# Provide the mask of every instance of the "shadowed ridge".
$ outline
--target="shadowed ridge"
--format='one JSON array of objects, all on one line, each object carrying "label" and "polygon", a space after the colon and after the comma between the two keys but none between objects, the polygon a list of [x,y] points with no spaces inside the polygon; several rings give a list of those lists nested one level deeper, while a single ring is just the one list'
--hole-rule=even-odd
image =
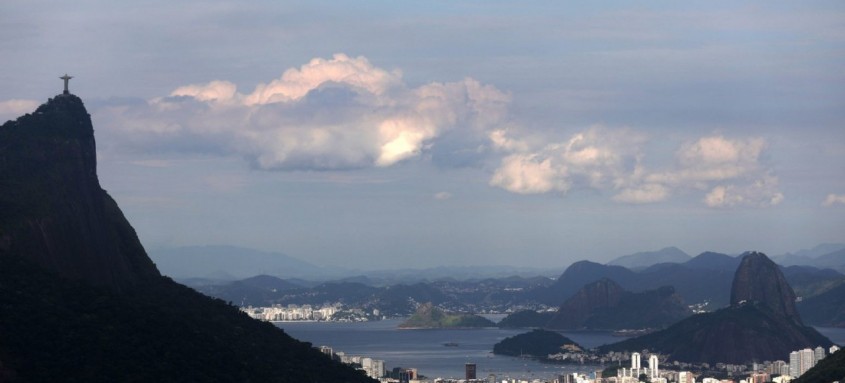
[{"label": "shadowed ridge", "polygon": [[153,262],[149,259],[136,234],[113,199],[102,189],[97,178],[96,147],[91,119],[80,98],[69,94],[54,97],[33,112],[1,125],[0,131],[0,210],[4,212],[0,217],[0,252],[33,260],[42,267],[63,277],[82,281],[116,290],[122,290],[160,275]]}]

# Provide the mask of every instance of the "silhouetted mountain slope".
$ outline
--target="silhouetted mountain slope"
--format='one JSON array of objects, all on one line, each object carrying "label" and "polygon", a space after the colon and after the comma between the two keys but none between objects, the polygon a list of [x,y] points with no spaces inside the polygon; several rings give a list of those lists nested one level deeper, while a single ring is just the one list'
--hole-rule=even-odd
[{"label": "silhouetted mountain slope", "polygon": [[603,279],[586,285],[562,305],[555,316],[544,327],[555,329],[597,329],[608,330],[642,328],[662,328],[691,314],[672,287],[664,287],[639,293],[633,293],[626,291],[613,281],[608,279]]},{"label": "silhouetted mountain slope", "polygon": [[603,347],[602,350],[635,350],[648,349],[669,355],[670,359],[689,362],[728,363],[785,359],[791,351],[816,346],[828,347],[833,343],[810,327],[803,326],[794,306],[794,294],[777,266],[762,253],[746,253],[737,269],[732,286],[732,306],[712,313],[695,315],[679,322],[664,330]]},{"label": "silhouetted mountain slope", "polygon": [[12,370],[16,379],[0,381],[38,382],[42,381],[83,382],[311,382],[316,381],[371,382],[354,369],[334,362],[307,343],[296,341],[271,324],[254,320],[239,312],[237,308],[207,297],[163,277],[119,293],[65,279],[17,256],[4,254],[0,258],[0,358],[4,368]]},{"label": "silhouetted mountain slope", "polygon": [[100,188],[96,173],[93,127],[80,99],[70,94],[56,97],[31,114],[0,126],[0,313],[0,377],[10,381],[112,382],[117,381],[197,381],[220,382],[243,381],[292,382],[331,381],[360,382],[372,381],[356,370],[335,362],[306,343],[296,341],[272,325],[253,320],[232,307],[161,277],[114,201]]},{"label": "silhouetted mountain slope", "polygon": [[817,326],[845,327],[845,282],[837,287],[819,295],[803,300],[797,304],[798,311],[805,322],[812,325]]},{"label": "silhouetted mountain slope", "polygon": [[690,260],[690,256],[676,247],[668,247],[660,250],[636,253],[619,257],[607,263],[609,265],[613,265],[622,266],[631,269],[637,269],[644,268],[661,263],[682,263]]},{"label": "silhouetted mountain slope", "polygon": [[136,235],[115,202],[100,186],[96,173],[96,156],[93,129],[90,118],[81,100],[74,95],[60,95],[39,106],[33,114],[28,114],[0,126],[0,242],[0,250],[35,261],[43,267],[67,278],[77,279],[118,290],[159,276],[157,269],[147,256]]}]

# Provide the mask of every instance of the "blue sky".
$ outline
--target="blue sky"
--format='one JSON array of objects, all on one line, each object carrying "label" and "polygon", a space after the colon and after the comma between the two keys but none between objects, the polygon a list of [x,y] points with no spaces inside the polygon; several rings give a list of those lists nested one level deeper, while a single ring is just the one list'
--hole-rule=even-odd
[{"label": "blue sky", "polygon": [[751,249],[777,254],[845,239],[845,8],[840,2],[673,2],[568,4],[557,2],[226,2],[124,2],[86,1],[55,5],[44,2],[7,1],[0,5],[0,120],[16,117],[61,91],[60,74],[72,74],[71,91],[84,99],[96,126],[101,184],[116,198],[147,247],[210,244],[230,244],[282,252],[318,264],[369,269],[486,263],[559,267],[580,259],[606,261],[623,254],[675,245],[693,255],[706,250],[736,253]]}]

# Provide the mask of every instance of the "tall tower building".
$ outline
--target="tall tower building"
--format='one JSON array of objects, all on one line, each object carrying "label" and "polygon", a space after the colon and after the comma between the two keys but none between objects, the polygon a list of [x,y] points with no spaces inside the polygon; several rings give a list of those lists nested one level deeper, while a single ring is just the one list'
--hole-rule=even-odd
[{"label": "tall tower building", "polygon": [[800,367],[800,372],[799,376],[804,373],[815,365],[815,354],[813,350],[809,348],[799,351],[801,364]]},{"label": "tall tower building", "polygon": [[631,354],[631,368],[632,376],[634,377],[638,377],[640,373],[641,365],[641,354],[636,352]]},{"label": "tall tower building", "polygon": [[659,372],[658,367],[659,361],[657,355],[652,354],[649,358],[649,368],[650,378],[653,380],[659,377]]},{"label": "tall tower building", "polygon": [[829,353],[832,354],[836,353],[840,348],[836,345],[834,345],[829,348]]},{"label": "tall tower building", "polygon": [[798,377],[800,374],[800,355],[798,351],[794,351],[790,353],[789,362],[789,366],[790,376],[794,378]]}]

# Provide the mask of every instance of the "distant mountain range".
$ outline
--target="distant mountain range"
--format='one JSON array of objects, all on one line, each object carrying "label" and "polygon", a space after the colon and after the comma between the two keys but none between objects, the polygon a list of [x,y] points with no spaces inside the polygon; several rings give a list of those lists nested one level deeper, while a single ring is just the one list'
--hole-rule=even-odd
[{"label": "distant mountain range", "polygon": [[[662,263],[637,271],[618,266],[604,265],[588,261],[575,262],[556,280],[544,277],[527,278],[514,276],[502,278],[466,279],[443,278],[438,280],[389,284],[384,280],[363,276],[351,277],[325,282],[288,278],[282,279],[267,275],[226,283],[197,279],[183,281],[196,289],[208,295],[241,305],[266,306],[274,304],[321,304],[327,302],[343,302],[352,306],[378,310],[387,315],[407,315],[411,313],[415,302],[429,302],[456,310],[474,311],[499,310],[503,311],[516,307],[559,307],[586,285],[605,279],[611,280],[628,294],[639,294],[649,291],[659,291],[661,287],[672,286],[675,294],[687,304],[710,303],[703,308],[713,310],[727,306],[730,301],[730,287],[741,258],[712,252],[705,252],[683,263]],[[833,270],[804,266],[781,267],[782,272],[798,296],[806,300],[826,292],[845,282],[845,276]],[[831,323],[817,320],[840,306],[821,310],[825,305],[805,305],[810,324]],[[541,319],[533,318],[530,323],[514,320],[511,326],[542,327],[549,321],[537,325]],[[644,326],[636,321],[621,321],[616,325]],[[837,296],[832,292],[826,302],[833,304]],[[646,326],[663,326],[666,322]],[[671,321],[680,317],[672,315]]]},{"label": "distant mountain range", "polygon": [[723,254],[707,252],[681,263],[660,263],[638,271],[633,271],[622,266],[606,265],[588,261],[582,261],[572,264],[558,279],[555,283],[543,291],[537,291],[537,299],[547,304],[558,305],[586,284],[605,278],[611,279],[625,289],[634,292],[656,289],[662,286],[673,286],[686,302],[691,304],[708,301],[717,308],[728,304],[730,283],[738,261],[735,257]]},{"label": "distant mountain range", "polygon": [[529,277],[543,275],[553,276],[562,272],[563,268],[539,268],[491,265],[461,266],[442,266],[416,269],[408,268],[398,269],[364,270],[336,267],[321,267],[280,252],[270,252],[230,245],[207,245],[205,246],[163,247],[150,249],[149,255],[163,274],[192,285],[191,281],[207,284],[224,283],[243,279],[259,275],[267,275],[287,279],[302,279],[321,282],[342,280],[361,283],[373,286],[385,286],[403,283],[407,284],[444,279],[469,279],[502,278],[514,276]]},{"label": "distant mountain range", "polygon": [[260,275],[270,275],[278,277],[293,277],[304,278],[331,275],[338,277],[344,275],[341,270],[325,269],[282,253],[261,251],[252,249],[234,246],[210,246],[191,246],[168,248],[159,248],[150,250],[150,257],[162,273],[177,279],[186,278],[203,278],[215,280],[237,280]]},{"label": "distant mountain range", "polygon": [[[664,286],[673,286],[678,294],[689,304],[709,302],[708,309],[713,309],[726,306],[730,301],[730,290],[735,271],[740,262],[740,258],[721,253],[705,252],[682,263],[659,263],[637,271],[614,265],[604,265],[589,261],[580,261],[573,264],[549,287],[531,292],[532,298],[550,305],[559,305],[586,284],[606,278],[613,280],[626,290],[637,292],[655,289]],[[804,298],[826,291],[845,279],[845,275],[833,270],[827,270],[804,266],[791,266],[782,268],[787,279]]]},{"label": "distant mountain range", "polygon": [[802,250],[792,254],[786,254],[772,258],[777,263],[784,266],[791,266],[795,265],[802,266],[811,266],[819,268],[829,268],[845,273],[845,244],[840,244],[822,244],[808,250]]},{"label": "distant mountain range", "polygon": [[560,306],[555,316],[545,324],[545,328],[561,330],[618,330],[625,329],[662,328],[689,316],[691,312],[671,285],[638,293],[626,291],[612,280],[605,278],[584,286]]},{"label": "distant mountain range", "polygon": [[655,251],[641,252],[629,255],[619,257],[607,263],[609,265],[622,266],[634,270],[644,268],[661,263],[683,263],[689,261],[692,257],[676,247],[668,247]]}]

